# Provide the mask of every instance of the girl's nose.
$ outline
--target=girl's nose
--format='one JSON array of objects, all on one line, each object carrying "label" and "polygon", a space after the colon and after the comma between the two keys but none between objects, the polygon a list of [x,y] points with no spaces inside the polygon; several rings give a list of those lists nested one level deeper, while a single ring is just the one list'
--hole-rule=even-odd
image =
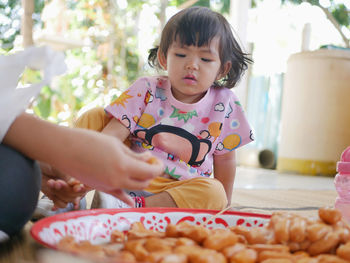
[{"label": "girl's nose", "polygon": [[195,60],[191,60],[187,62],[186,65],[186,69],[189,70],[198,70],[198,65]]}]

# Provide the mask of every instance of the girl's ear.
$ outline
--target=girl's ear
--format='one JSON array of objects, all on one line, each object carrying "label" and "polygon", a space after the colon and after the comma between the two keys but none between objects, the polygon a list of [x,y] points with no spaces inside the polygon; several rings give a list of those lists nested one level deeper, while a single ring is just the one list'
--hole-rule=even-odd
[{"label": "girl's ear", "polygon": [[158,49],[157,54],[157,58],[161,67],[165,70],[167,70],[167,63],[165,55],[161,52],[159,48]]},{"label": "girl's ear", "polygon": [[223,69],[219,72],[216,78],[216,80],[219,80],[227,75],[230,70],[232,65],[230,61],[227,61],[224,65]]}]

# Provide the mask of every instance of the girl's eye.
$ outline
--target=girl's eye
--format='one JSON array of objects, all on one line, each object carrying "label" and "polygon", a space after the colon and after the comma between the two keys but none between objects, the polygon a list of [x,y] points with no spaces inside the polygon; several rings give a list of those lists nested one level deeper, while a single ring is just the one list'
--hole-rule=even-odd
[{"label": "girl's eye", "polygon": [[211,62],[213,60],[210,59],[202,58],[201,57],[202,61],[207,62]]},{"label": "girl's eye", "polygon": [[186,56],[184,54],[176,53],[175,56],[183,58],[184,57]]}]

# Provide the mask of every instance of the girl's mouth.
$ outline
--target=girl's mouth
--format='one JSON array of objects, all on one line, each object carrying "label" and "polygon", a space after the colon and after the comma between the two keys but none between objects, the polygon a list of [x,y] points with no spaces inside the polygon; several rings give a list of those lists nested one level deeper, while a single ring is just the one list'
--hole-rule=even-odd
[{"label": "girl's mouth", "polygon": [[196,77],[193,75],[186,75],[184,78],[184,82],[189,85],[192,85],[196,83],[197,81]]}]

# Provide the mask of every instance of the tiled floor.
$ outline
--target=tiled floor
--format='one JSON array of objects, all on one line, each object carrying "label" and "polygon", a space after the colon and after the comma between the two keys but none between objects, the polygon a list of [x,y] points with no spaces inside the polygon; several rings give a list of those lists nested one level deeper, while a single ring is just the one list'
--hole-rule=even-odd
[{"label": "tiled floor", "polygon": [[253,168],[249,167],[239,166],[237,168],[236,177],[234,185],[234,188],[239,189],[273,189],[277,190],[280,189],[294,189],[317,190],[335,190],[333,182],[333,177],[313,176],[294,174],[280,173],[275,170],[264,169],[260,168]]}]

